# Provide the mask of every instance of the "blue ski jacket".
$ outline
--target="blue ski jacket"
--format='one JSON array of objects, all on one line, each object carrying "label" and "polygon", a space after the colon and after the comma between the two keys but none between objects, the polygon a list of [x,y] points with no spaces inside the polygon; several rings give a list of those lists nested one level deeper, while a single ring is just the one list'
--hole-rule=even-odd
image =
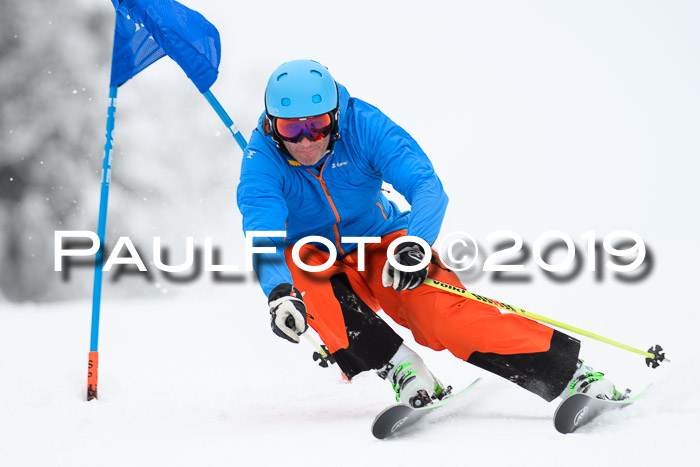
[{"label": "blue ski jacket", "polygon": [[[407,235],[420,237],[432,244],[439,233],[448,199],[430,161],[418,144],[409,134],[375,107],[350,95],[339,83],[339,139],[335,143],[332,153],[328,154],[314,167],[304,166],[279,150],[271,135],[265,135],[263,113],[244,153],[237,193],[238,206],[241,212],[244,232],[257,231],[286,231],[286,237],[256,238],[255,246],[274,246],[277,253],[255,254],[253,266],[265,295],[280,283],[292,283],[291,274],[284,260],[284,248],[307,236],[322,236],[334,243],[340,258],[357,249],[357,243],[342,243],[341,237],[379,237],[398,230],[407,229]],[[382,181],[389,183],[411,204],[411,211],[403,212],[382,194]]]}]

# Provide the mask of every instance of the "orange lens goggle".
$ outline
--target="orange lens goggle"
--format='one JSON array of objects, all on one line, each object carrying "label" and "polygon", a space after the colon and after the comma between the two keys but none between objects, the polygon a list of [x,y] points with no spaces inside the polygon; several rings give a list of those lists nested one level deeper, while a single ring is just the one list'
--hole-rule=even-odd
[{"label": "orange lens goggle", "polygon": [[274,123],[277,133],[282,140],[292,143],[298,143],[303,137],[307,137],[312,141],[318,141],[329,135],[332,129],[332,119],[330,113],[327,113],[317,116],[298,118],[276,118]]}]

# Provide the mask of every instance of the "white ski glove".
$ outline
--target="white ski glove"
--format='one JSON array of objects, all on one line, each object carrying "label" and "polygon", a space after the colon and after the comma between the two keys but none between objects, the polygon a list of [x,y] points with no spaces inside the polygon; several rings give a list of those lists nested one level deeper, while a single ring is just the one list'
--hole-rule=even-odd
[{"label": "white ski glove", "polygon": [[299,336],[308,329],[306,307],[302,299],[302,294],[290,284],[284,283],[278,285],[271,291],[268,302],[270,309],[272,330],[276,335],[294,343],[299,343]]},{"label": "white ski glove", "polygon": [[[421,285],[427,276],[429,263],[423,269],[412,272],[408,272],[396,270],[387,259],[382,272],[382,285],[385,287],[393,287],[396,291],[411,290]],[[417,265],[423,261],[425,254],[422,248],[418,243],[412,242],[404,242],[394,254],[394,258],[399,264],[407,266],[413,266]]]}]

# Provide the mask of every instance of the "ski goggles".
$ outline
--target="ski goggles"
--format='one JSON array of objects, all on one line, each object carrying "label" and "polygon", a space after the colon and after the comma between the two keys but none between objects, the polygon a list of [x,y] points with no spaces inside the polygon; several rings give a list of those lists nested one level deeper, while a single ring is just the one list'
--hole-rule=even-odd
[{"label": "ski goggles", "polygon": [[298,118],[276,118],[274,122],[276,133],[282,140],[292,143],[298,143],[303,137],[307,137],[312,141],[319,141],[329,135],[332,130],[333,124],[332,118],[330,112],[317,116]]}]

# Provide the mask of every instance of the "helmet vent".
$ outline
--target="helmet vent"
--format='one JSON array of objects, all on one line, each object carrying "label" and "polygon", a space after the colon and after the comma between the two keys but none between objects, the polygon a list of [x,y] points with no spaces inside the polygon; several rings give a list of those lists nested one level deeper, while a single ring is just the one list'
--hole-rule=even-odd
[{"label": "helmet vent", "polygon": [[265,91],[265,108],[268,116],[278,118],[300,118],[310,116],[319,115],[337,110],[339,101],[337,86],[330,72],[322,65],[312,60],[292,60],[281,65],[271,74]]}]

